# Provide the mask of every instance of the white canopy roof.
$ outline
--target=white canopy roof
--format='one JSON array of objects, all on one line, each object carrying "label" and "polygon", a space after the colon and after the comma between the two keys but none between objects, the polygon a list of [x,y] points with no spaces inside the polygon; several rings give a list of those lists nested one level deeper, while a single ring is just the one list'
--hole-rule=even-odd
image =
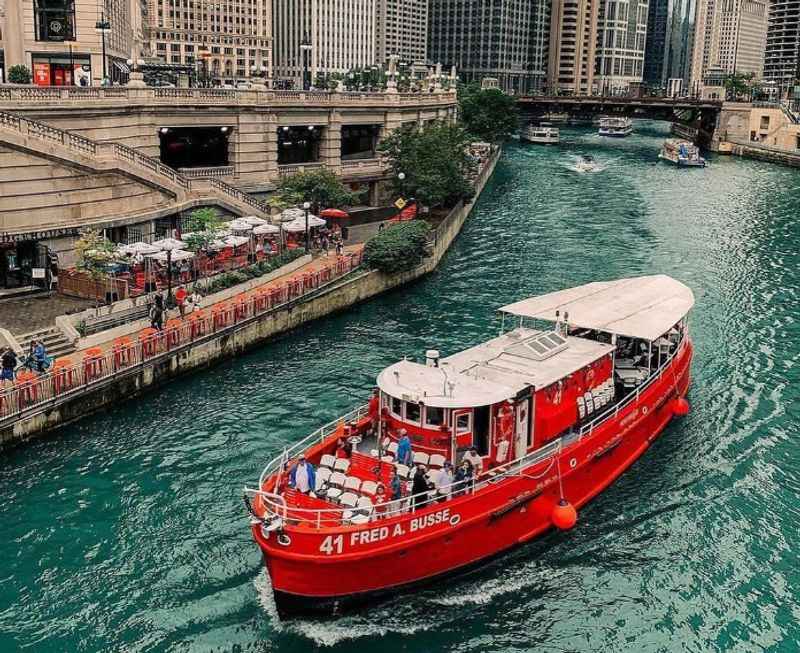
[{"label": "white canopy roof", "polygon": [[287,208],[280,213],[278,217],[279,221],[284,222],[290,222],[300,217],[304,217],[304,210],[297,208]]},{"label": "white canopy roof", "polygon": [[264,219],[260,218],[256,216],[246,216],[239,219],[240,221],[245,222],[255,227],[256,226],[264,225],[268,223],[268,221]]},{"label": "white canopy roof", "polygon": [[694,305],[694,294],[686,285],[666,275],[654,275],[592,283],[527,299],[502,307],[501,311],[515,315],[552,321],[556,321],[555,311],[559,310],[562,320],[566,311],[569,315],[569,325],[654,341],[666,332],[684,317]]},{"label": "white canopy roof", "polygon": [[278,233],[281,229],[276,225],[268,224],[265,224],[254,227],[253,232],[256,235],[260,235],[273,234]]},{"label": "white canopy roof", "polygon": [[152,254],[160,251],[160,249],[153,245],[141,241],[125,245],[121,245],[118,249],[120,253],[133,255],[138,254]]},{"label": "white canopy roof", "polygon": [[182,241],[171,238],[166,238],[164,239],[152,242],[152,245],[162,251],[170,250],[182,249],[187,245]]},{"label": "white canopy roof", "polygon": [[[304,232],[306,228],[306,222],[304,214],[303,216],[296,218],[291,222],[282,225],[283,229],[288,232]],[[324,226],[327,222],[325,220],[311,214],[308,215],[308,225],[309,229],[312,228]]]},{"label": "white canopy roof", "polygon": [[384,369],[377,378],[377,384],[382,391],[393,397],[437,407],[469,407],[489,405],[511,398],[527,387],[541,388],[546,387],[610,353],[614,348],[610,345],[582,338],[567,337],[565,347],[541,360],[525,348],[525,344],[547,332],[518,328],[474,347],[442,359],[438,368],[404,360]]},{"label": "white canopy roof", "polygon": [[249,242],[251,238],[244,236],[228,236],[223,239],[224,245],[235,247],[243,245]]},{"label": "white canopy roof", "polygon": [[[185,251],[180,249],[170,250],[171,254],[170,256],[172,262],[177,262],[194,258],[195,254],[189,251]],[[167,263],[168,256],[166,251],[161,251],[154,254],[148,254],[147,257],[158,261],[162,263]]]},{"label": "white canopy roof", "polygon": [[230,229],[234,231],[248,231],[252,230],[254,225],[247,221],[243,219],[236,219],[226,224]]}]

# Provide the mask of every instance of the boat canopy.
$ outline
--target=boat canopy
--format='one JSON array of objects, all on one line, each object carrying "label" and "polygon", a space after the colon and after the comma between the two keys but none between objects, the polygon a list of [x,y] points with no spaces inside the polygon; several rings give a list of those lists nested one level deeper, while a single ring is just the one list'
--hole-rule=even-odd
[{"label": "boat canopy", "polygon": [[549,386],[612,352],[615,348],[610,345],[582,338],[564,337],[549,331],[537,331],[521,327],[476,346],[442,359],[437,368],[407,360],[401,361],[383,370],[377,378],[377,384],[381,391],[396,398],[442,408],[463,408],[489,405],[512,399],[520,392],[530,388],[539,389]]},{"label": "boat canopy", "polygon": [[603,331],[614,334],[654,341],[685,317],[694,304],[694,294],[686,285],[666,275],[653,275],[592,283],[527,299],[501,307],[501,311],[509,314],[531,318],[556,321],[556,311],[560,311],[561,320],[567,312],[569,326]]}]

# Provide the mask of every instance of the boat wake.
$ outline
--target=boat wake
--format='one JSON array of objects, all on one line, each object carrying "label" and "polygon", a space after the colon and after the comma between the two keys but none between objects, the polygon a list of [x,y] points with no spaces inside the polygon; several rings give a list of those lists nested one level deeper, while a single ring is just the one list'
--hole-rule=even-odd
[{"label": "boat wake", "polygon": [[568,170],[579,173],[595,173],[605,171],[607,168],[608,163],[602,163],[594,159],[587,161],[582,155],[569,155],[568,160],[561,163],[561,165]]}]

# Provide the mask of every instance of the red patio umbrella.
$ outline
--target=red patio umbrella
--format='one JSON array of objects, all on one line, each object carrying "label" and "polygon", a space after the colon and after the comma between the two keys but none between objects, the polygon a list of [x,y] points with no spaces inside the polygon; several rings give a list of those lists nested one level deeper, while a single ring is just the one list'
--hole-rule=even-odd
[{"label": "red patio umbrella", "polygon": [[345,219],[350,217],[348,213],[342,210],[333,208],[329,208],[321,211],[319,215],[324,218],[337,219]]}]

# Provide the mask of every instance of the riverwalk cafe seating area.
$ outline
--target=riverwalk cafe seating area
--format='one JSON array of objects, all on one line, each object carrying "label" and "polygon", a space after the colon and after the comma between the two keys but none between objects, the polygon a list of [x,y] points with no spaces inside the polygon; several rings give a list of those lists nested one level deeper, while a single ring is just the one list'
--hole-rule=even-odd
[{"label": "riverwalk cafe seating area", "polygon": [[[306,219],[303,211],[287,210],[282,215],[282,225],[275,225],[255,216],[236,219],[228,223],[201,247],[192,247],[195,234],[188,232],[174,238],[164,238],[151,243],[137,242],[117,245],[114,260],[104,266],[104,275],[93,275],[76,268],[63,269],[59,277],[59,291],[63,294],[111,302],[141,295],[220,274],[238,270],[277,255],[282,251],[302,248],[305,244]],[[314,239],[320,229],[327,227],[326,221],[313,215],[308,215],[309,238]]]},{"label": "riverwalk cafe seating area", "polygon": [[103,345],[79,351],[67,357],[56,358],[46,372],[38,373],[23,367],[18,370],[13,381],[0,381],[0,419],[21,413],[68,395],[81,393],[104,380],[150,360],[171,355],[176,350],[184,348],[199,340],[210,338],[235,326],[311,293],[353,271],[361,265],[361,251],[330,258],[326,265],[314,267],[313,271],[299,270],[284,283],[265,285],[240,294],[229,300],[220,302],[192,312],[182,319],[176,316],[167,319],[162,330],[150,328],[119,337]]}]

